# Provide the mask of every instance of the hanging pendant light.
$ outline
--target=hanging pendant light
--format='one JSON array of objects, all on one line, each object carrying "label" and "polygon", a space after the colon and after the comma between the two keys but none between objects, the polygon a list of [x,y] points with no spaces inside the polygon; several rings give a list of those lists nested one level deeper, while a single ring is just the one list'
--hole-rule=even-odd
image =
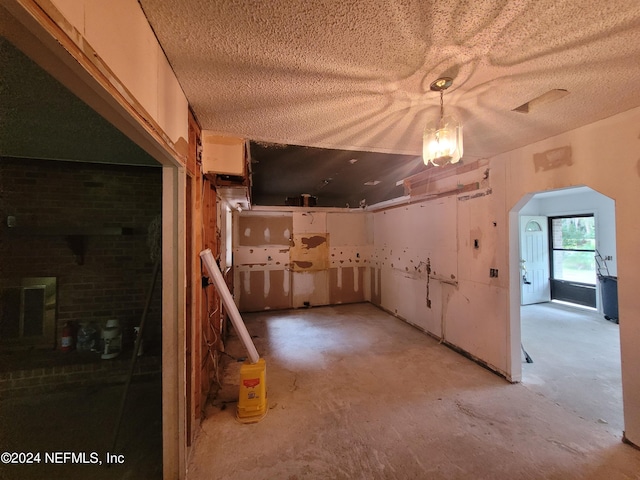
[{"label": "hanging pendant light", "polygon": [[426,166],[430,163],[435,166],[443,166],[449,164],[455,164],[460,160],[463,154],[463,149],[462,126],[453,116],[444,116],[443,92],[452,85],[452,79],[448,77],[442,77],[433,82],[430,86],[431,91],[440,91],[440,116],[438,121],[432,126],[428,125],[425,127],[423,135],[423,160]]}]

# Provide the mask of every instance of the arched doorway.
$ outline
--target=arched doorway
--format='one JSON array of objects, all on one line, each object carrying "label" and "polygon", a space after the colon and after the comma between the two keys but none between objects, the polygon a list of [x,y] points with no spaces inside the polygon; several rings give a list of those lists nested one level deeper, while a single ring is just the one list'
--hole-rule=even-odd
[{"label": "arched doorway", "polygon": [[[517,315],[517,327],[512,329],[512,348],[517,346],[518,359],[512,354],[514,379],[567,410],[621,437],[624,427],[622,407],[622,389],[620,359],[620,338],[617,324],[604,318],[602,288],[598,274],[616,275],[615,201],[587,187],[576,187],[567,189],[529,194],[519,202],[510,214],[512,247],[510,258],[518,263],[511,270],[512,274],[519,270],[511,284],[511,313]],[[532,363],[528,363],[524,352],[530,356]]]}]

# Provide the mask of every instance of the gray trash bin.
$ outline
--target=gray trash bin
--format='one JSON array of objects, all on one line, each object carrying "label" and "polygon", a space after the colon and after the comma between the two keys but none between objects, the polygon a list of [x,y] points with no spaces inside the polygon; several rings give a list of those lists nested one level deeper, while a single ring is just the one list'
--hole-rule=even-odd
[{"label": "gray trash bin", "polygon": [[605,319],[618,323],[619,322],[618,311],[617,279],[617,277],[612,276],[600,275],[599,278],[601,287],[603,311]]}]

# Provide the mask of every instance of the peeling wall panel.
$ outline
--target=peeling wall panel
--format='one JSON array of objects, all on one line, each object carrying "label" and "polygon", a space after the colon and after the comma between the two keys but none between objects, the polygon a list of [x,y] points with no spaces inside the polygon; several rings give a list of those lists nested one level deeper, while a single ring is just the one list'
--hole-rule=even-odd
[{"label": "peeling wall panel", "polygon": [[326,270],[329,265],[329,246],[328,248],[329,238],[327,233],[306,233],[304,234],[294,233],[292,245],[290,251],[290,262],[291,268],[295,271],[313,271]]},{"label": "peeling wall panel", "polygon": [[[329,250],[329,259],[331,267],[364,266],[369,266],[374,250],[373,245],[365,245],[363,246],[343,246],[335,247],[331,246]],[[331,242],[333,246],[333,237],[331,237]]]},{"label": "peeling wall panel", "polygon": [[257,247],[248,247],[244,246],[234,248],[234,259],[236,267],[240,269],[247,268],[268,269],[272,270],[279,269],[284,269],[289,267],[289,248],[283,246],[267,247],[263,246]]},{"label": "peeling wall panel", "polygon": [[372,262],[377,261],[382,265],[407,271],[430,258],[434,275],[439,275],[445,278],[457,277],[457,200],[454,196],[443,199],[390,209],[378,212],[374,218],[375,253]]}]

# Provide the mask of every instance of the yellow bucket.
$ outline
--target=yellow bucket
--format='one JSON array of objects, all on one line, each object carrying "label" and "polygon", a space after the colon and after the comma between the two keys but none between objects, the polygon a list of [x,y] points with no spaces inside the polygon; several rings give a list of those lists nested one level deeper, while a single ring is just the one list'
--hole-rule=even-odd
[{"label": "yellow bucket", "polygon": [[254,423],[260,421],[267,414],[266,363],[264,359],[260,358],[257,363],[253,364],[246,360],[241,367],[240,372],[240,388],[238,405],[237,410],[237,420],[243,423]]}]

